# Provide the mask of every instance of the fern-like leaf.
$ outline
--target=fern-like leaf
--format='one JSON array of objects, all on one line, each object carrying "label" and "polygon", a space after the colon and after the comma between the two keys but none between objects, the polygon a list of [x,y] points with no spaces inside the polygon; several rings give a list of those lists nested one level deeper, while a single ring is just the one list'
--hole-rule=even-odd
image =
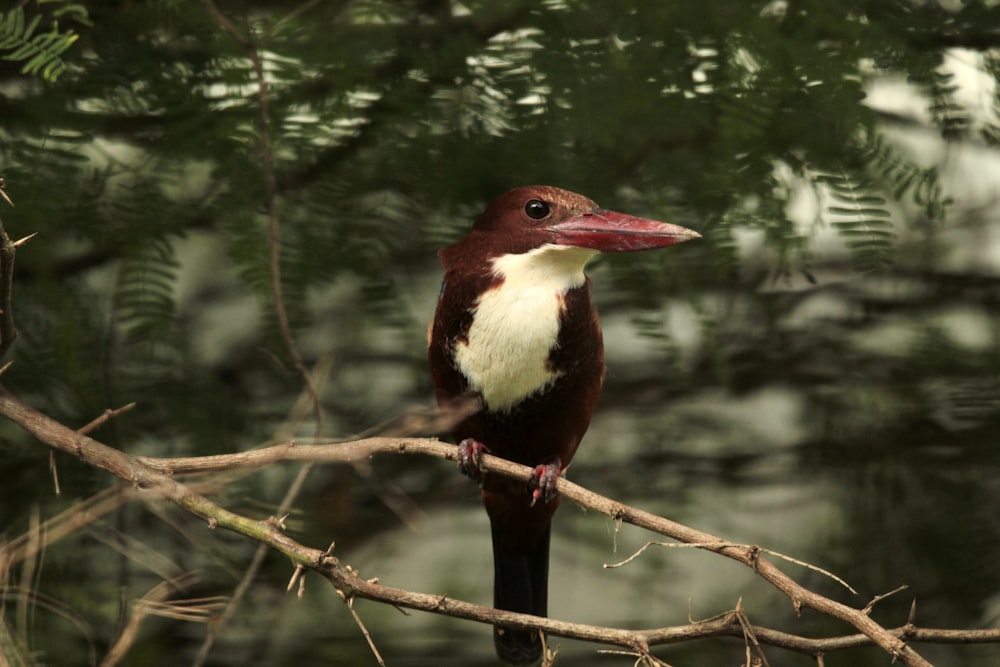
[{"label": "fern-like leaf", "polygon": [[35,33],[42,18],[38,14],[26,23],[26,18],[22,7],[18,7],[5,13],[0,13],[0,52],[4,52],[3,59],[23,63],[22,72],[26,74],[40,74],[45,80],[54,81],[65,71],[65,63],[61,57],[80,36],[71,29],[61,32],[57,22],[53,22],[51,32]]},{"label": "fern-like leaf", "polygon": [[954,99],[959,86],[954,81],[954,73],[936,70],[931,75],[928,85],[928,91],[931,96],[931,104],[929,109],[941,132],[942,136],[947,140],[966,136],[971,125],[971,119],[968,111]]},{"label": "fern-like leaf", "polygon": [[1000,55],[991,52],[984,55],[984,70],[992,76],[994,80],[992,108],[988,118],[983,124],[981,134],[984,140],[991,145],[1000,145]]},{"label": "fern-like leaf", "polygon": [[932,167],[924,169],[901,157],[895,147],[880,135],[874,134],[865,150],[865,157],[872,173],[887,183],[895,200],[899,201],[908,196],[918,205],[923,207],[925,215],[932,221],[943,221],[950,200],[942,195],[937,168]]},{"label": "fern-like leaf", "polygon": [[853,261],[859,269],[866,270],[884,269],[892,262],[894,233],[890,212],[886,206],[887,200],[880,192],[873,180],[866,176],[841,170],[835,173],[819,173],[816,178],[823,186],[827,201],[825,208],[826,217],[839,234],[850,251]]},{"label": "fern-like leaf", "polygon": [[115,295],[116,314],[132,342],[152,342],[160,340],[169,340],[174,329],[176,269],[180,266],[175,257],[172,243],[166,238],[156,238],[140,245],[123,260],[118,273],[118,283]]}]

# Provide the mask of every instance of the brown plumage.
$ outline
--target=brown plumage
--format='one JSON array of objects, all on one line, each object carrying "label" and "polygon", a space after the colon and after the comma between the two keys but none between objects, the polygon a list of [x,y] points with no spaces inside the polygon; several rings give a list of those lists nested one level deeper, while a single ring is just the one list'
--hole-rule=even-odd
[{"label": "brown plumage", "polygon": [[[588,426],[599,396],[604,375],[603,339],[583,266],[600,251],[628,251],[670,245],[699,236],[690,230],[603,210],[586,197],[552,187],[536,186],[514,189],[495,200],[477,220],[468,235],[439,253],[446,272],[429,338],[429,363],[439,405],[466,400],[478,401],[479,409],[456,424],[452,435],[461,442],[460,458],[468,474],[476,475],[475,454],[481,450],[528,466],[540,466],[531,485],[489,474],[482,479],[482,498],[491,521],[495,568],[494,604],[498,608],[544,616],[547,611],[548,550],[551,520],[560,500],[554,493],[555,476],[569,464]],[[518,665],[539,659],[540,642],[536,632],[495,628],[495,642],[499,657]]]}]

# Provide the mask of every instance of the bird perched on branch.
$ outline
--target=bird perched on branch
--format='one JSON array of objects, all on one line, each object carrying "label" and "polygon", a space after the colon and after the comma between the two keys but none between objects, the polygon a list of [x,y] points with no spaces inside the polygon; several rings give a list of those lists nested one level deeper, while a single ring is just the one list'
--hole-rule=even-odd
[{"label": "bird perched on branch", "polygon": [[[491,523],[494,558],[494,606],[499,609],[546,616],[550,525],[559,500],[555,490],[556,480],[573,456],[589,424],[605,374],[602,334],[584,270],[586,263],[601,252],[627,252],[669,246],[701,236],[689,229],[601,209],[596,203],[580,195],[546,185],[516,188],[497,198],[476,221],[466,237],[439,252],[445,274],[429,338],[429,362],[438,403],[445,408],[463,401],[476,401],[475,407],[452,428],[459,442],[458,461],[463,472],[481,482],[481,494]],[[497,655],[515,665],[538,660],[542,646],[537,631],[494,627]],[[483,475],[478,463],[483,452],[535,467],[530,484],[498,476]]]}]

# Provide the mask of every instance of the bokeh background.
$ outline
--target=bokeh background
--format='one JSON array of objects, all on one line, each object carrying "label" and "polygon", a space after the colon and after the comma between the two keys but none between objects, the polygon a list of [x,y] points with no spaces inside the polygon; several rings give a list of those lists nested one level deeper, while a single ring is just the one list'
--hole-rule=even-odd
[{"label": "bokeh background", "polygon": [[[233,452],[316,431],[317,424],[275,317],[269,256],[267,177],[275,177],[283,295],[294,340],[309,368],[319,367],[324,438],[399,429],[398,415],[431,407],[424,341],[440,279],[436,250],[460,237],[491,198],[514,186],[544,182],[580,192],[611,208],[693,227],[705,238],[667,251],[600,258],[590,269],[605,328],[609,371],[601,406],[570,473],[573,480],[601,493],[732,540],[759,544],[831,570],[858,589],[854,596],[826,576],[786,563],[783,568],[810,588],[855,606],[907,584],[872,612],[887,627],[905,624],[914,599],[920,627],[980,628],[1000,624],[1000,90],[1000,6],[954,0],[726,0],[520,1],[457,0],[219,1],[126,0],[78,2],[9,4],[0,17],[0,167],[15,208],[0,203],[2,222],[12,238],[38,233],[17,255],[13,303],[18,335],[3,382],[12,392],[73,428],[132,400],[138,406],[95,431],[95,438],[134,454],[176,456]],[[309,576],[303,600],[285,592],[292,566],[273,553],[203,662],[198,657],[218,596],[231,596],[257,547],[160,502],[116,502],[116,481],[65,456],[56,456],[62,495],[54,492],[47,449],[9,424],[0,424],[0,541],[17,540],[38,523],[104,498],[113,508],[57,540],[52,523],[43,553],[4,572],[1,610],[7,653],[29,664],[94,665],[120,634],[134,602],[164,579],[197,573],[176,599],[203,598],[200,622],[151,615],[120,665],[366,665],[375,661],[350,615],[325,581]],[[474,486],[443,460],[386,456],[360,467],[328,466],[312,469],[288,519],[292,536],[325,549],[387,584],[489,604],[492,584],[488,525]],[[560,619],[624,627],[682,624],[742,605],[754,623],[814,637],[848,633],[850,627],[793,606],[743,567],[695,549],[653,549],[623,569],[606,570],[654,536],[564,504],[554,529],[551,615]],[[389,665],[482,665],[493,660],[489,627],[359,601],[356,607]],[[291,465],[214,481],[215,500],[256,518],[273,514],[299,469]],[[712,640],[656,649],[672,665],[738,665],[745,659],[742,641]],[[940,665],[1000,665],[1000,646],[917,646]],[[266,77],[274,169],[265,168],[258,80],[247,51],[224,28],[220,15],[253,44]],[[631,665],[628,657],[599,655],[592,645],[557,639],[562,665]],[[889,657],[874,648],[827,655],[825,665],[885,665]],[[812,659],[769,648],[771,665],[811,665]]]}]

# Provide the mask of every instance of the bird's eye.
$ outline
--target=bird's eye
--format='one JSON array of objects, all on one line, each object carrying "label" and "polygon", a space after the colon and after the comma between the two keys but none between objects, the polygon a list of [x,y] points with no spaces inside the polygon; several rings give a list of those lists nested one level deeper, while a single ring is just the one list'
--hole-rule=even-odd
[{"label": "bird's eye", "polygon": [[550,211],[549,205],[543,201],[536,199],[526,202],[524,210],[528,217],[539,221],[549,215]]}]

